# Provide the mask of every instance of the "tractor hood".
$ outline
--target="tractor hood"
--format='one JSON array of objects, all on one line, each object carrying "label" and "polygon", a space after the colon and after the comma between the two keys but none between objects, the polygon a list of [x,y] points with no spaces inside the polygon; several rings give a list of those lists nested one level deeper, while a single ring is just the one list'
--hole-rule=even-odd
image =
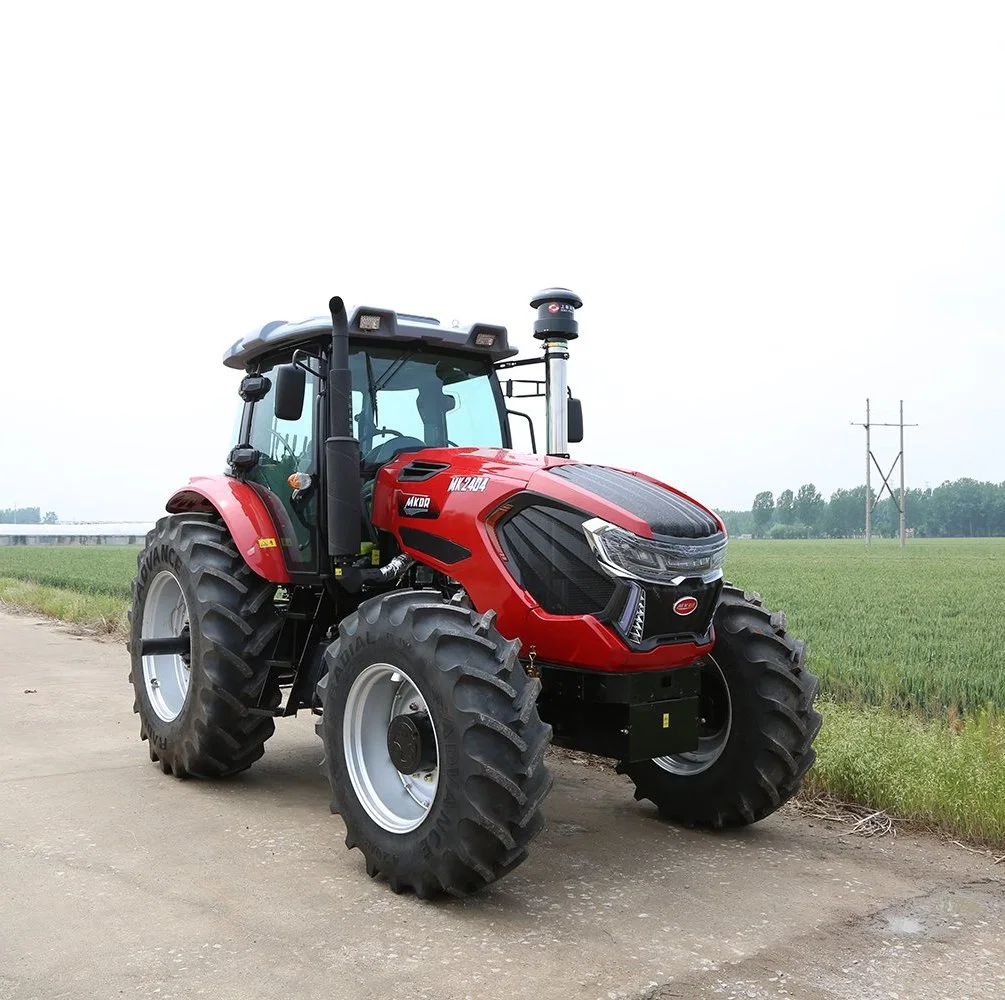
[{"label": "tractor hood", "polygon": [[[532,636],[540,656],[557,646],[556,661],[588,663],[597,634],[577,645],[574,657],[558,641],[562,622],[589,619],[621,640],[624,652],[652,654],[654,665],[666,665],[669,647],[705,648],[712,640],[712,618],[720,589],[727,534],[719,517],[674,488],[633,472],[557,458],[515,454],[502,449],[424,449],[398,456],[380,470],[374,494],[373,524],[395,535],[405,553],[459,581],[479,609],[496,609],[504,635]],[[607,644],[604,663],[617,663]]]}]

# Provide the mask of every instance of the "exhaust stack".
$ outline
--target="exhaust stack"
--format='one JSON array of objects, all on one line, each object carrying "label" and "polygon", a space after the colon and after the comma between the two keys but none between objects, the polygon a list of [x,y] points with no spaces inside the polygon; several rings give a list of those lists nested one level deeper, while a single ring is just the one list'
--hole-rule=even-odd
[{"label": "exhaust stack", "polygon": [[545,353],[546,379],[546,412],[547,454],[558,457],[568,457],[568,396],[567,361],[569,357],[568,342],[578,337],[578,325],[574,312],[584,304],[575,293],[566,288],[549,288],[541,291],[531,300],[531,307],[537,309],[538,317],[534,324],[534,337],[542,341],[542,347]]},{"label": "exhaust stack", "polygon": [[347,313],[342,298],[335,295],[329,302],[333,331],[331,363],[328,382],[328,398],[330,435],[325,442],[327,528],[329,553],[337,567],[348,564],[359,555],[361,540],[361,517],[360,446],[352,431],[351,372],[349,366],[349,342]]}]

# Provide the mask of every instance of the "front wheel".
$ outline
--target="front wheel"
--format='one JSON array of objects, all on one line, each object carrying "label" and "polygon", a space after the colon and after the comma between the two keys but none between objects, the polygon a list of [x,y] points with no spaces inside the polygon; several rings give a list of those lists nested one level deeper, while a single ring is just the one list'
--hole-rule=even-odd
[{"label": "front wheel", "polygon": [[635,798],[652,800],[663,816],[689,825],[719,828],[753,823],[771,814],[795,794],[815,757],[813,743],[822,721],[814,706],[819,680],[805,668],[805,644],[787,635],[782,615],[764,610],[759,597],[726,585],[715,614],[716,646],[701,664],[701,729],[696,750],[618,766],[636,783]]},{"label": "front wheel", "polygon": [[339,637],[326,654],[328,671],[317,687],[324,713],[316,728],[324,743],[326,772],[333,792],[332,811],[341,814],[346,827],[346,847],[361,849],[369,875],[384,874],[394,892],[410,888],[423,898],[442,891],[461,896],[470,894],[512,870],[526,857],[528,845],[544,825],[540,808],[552,781],[543,759],[552,730],[540,720],[536,706],[539,682],[527,676],[517,658],[519,644],[505,640],[493,627],[493,617],[445,603],[432,591],[399,591],[369,600],[339,625]]}]

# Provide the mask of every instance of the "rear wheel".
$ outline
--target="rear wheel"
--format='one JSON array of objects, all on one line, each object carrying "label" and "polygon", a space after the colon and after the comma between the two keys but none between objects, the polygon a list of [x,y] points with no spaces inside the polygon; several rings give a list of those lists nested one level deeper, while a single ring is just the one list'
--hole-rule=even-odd
[{"label": "rear wheel", "polygon": [[702,720],[698,746],[694,751],[619,766],[636,784],[635,798],[653,800],[663,816],[690,825],[717,827],[745,825],[766,817],[794,795],[815,758],[813,743],[822,721],[814,706],[819,681],[804,666],[806,644],[787,635],[782,614],[765,611],[757,594],[748,594],[726,585],[715,614],[716,643],[713,654],[702,662],[700,711]]},{"label": "rear wheel", "polygon": [[444,891],[463,897],[511,871],[526,857],[528,845],[544,825],[541,807],[552,781],[543,759],[552,731],[537,714],[538,681],[527,677],[517,658],[519,643],[504,640],[492,626],[494,616],[443,603],[435,592],[400,591],[366,601],[339,626],[339,637],[327,653],[328,672],[317,687],[324,714],[316,729],[325,743],[325,770],[333,791],[332,811],[341,814],[346,827],[346,847],[361,849],[369,875],[384,874],[394,892],[410,888],[423,898]]},{"label": "rear wheel", "polygon": [[281,623],[273,604],[275,587],[252,572],[237,550],[223,522],[213,514],[184,514],[162,518],[148,535],[133,585],[129,648],[132,661],[130,677],[135,692],[134,711],[140,715],[140,737],[149,741],[150,758],[174,776],[222,777],[242,771],[263,755],[265,741],[274,733],[274,722],[267,709],[279,703],[279,689],[264,693],[264,709],[257,706],[269,673],[264,656]]}]

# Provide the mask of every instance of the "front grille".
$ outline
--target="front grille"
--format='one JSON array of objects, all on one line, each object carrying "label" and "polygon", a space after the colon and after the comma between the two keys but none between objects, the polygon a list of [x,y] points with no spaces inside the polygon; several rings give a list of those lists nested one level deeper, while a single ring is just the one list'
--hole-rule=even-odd
[{"label": "front grille", "polygon": [[558,615],[599,614],[612,599],[616,583],[602,571],[587,541],[581,525],[592,515],[557,506],[533,505],[517,510],[498,525],[496,531],[516,581],[530,593],[545,611]]},{"label": "front grille", "polygon": [[[721,589],[721,580],[705,584],[698,580],[688,580],[675,587],[624,580],[620,589],[619,598],[602,618],[621,635],[630,646],[639,650],[649,650],[663,644],[686,641],[702,643],[706,642]],[[698,605],[690,614],[680,615],[674,611],[674,604],[685,598],[694,598]]]},{"label": "front grille", "polygon": [[[721,588],[721,583],[703,584],[698,581],[685,581],[679,587],[646,584],[647,606],[645,626],[643,633],[643,643],[671,641],[693,636],[702,637],[708,632]],[[684,597],[694,597],[698,602],[697,609],[685,617],[673,612],[673,605]]]}]

